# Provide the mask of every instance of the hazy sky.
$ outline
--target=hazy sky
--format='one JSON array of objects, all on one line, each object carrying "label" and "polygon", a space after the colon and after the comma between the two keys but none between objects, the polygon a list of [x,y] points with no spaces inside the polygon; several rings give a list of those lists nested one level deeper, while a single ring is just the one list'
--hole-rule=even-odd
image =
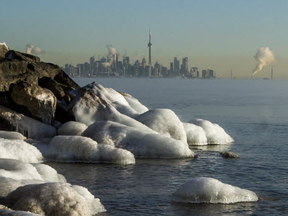
[{"label": "hazy sky", "polygon": [[[274,52],[277,63],[274,63],[274,78],[288,78],[288,30],[287,26],[288,20],[288,0],[282,0],[80,0],[2,0],[0,8],[0,42],[5,42],[10,48],[24,52],[27,44],[32,44],[41,48],[45,53],[39,55],[42,60],[58,64],[62,66],[66,63],[76,64],[88,61],[90,56],[107,55],[106,45],[111,44],[122,55],[126,54],[130,56],[131,60],[142,59],[144,54],[148,60],[148,29],[151,28],[152,36],[152,63],[158,61],[167,67],[175,56],[181,59],[186,56],[189,58],[189,67],[198,66],[200,70],[208,68],[214,69],[219,77],[229,77],[231,68],[235,77],[249,78],[256,64],[254,57],[259,47],[268,47]],[[270,65],[258,73],[256,77],[269,77]]]}]

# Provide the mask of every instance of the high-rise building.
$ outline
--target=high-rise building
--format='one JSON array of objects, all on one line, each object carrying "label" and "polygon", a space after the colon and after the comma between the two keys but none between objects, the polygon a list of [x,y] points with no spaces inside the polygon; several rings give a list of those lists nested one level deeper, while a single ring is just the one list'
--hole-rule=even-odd
[{"label": "high-rise building", "polygon": [[152,45],[151,40],[151,33],[149,28],[149,41],[148,45],[149,49],[149,65],[150,67],[152,63],[151,62],[151,49]]},{"label": "high-rise building", "polygon": [[180,69],[180,63],[178,59],[176,58],[178,57],[174,57],[174,71],[175,75],[179,73]]},{"label": "high-rise building", "polygon": [[181,72],[181,74],[187,74],[188,72],[188,57],[186,57],[182,59]]}]

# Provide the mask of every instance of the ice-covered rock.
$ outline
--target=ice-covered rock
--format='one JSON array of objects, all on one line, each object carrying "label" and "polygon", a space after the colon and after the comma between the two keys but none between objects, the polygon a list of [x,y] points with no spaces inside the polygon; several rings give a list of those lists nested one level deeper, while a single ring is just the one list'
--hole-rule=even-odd
[{"label": "ice-covered rock", "polygon": [[35,147],[22,140],[11,140],[0,138],[0,158],[6,158],[19,160],[24,162],[35,163],[41,162],[43,159],[43,157],[40,151]]},{"label": "ice-covered rock", "polygon": [[195,120],[191,120],[190,123],[197,125],[203,128],[205,132],[207,138],[208,144],[228,144],[233,142],[234,141],[232,137],[226,133],[224,129],[217,124],[213,123],[209,122],[211,121],[201,119],[197,119]]},{"label": "ice-covered rock", "polygon": [[43,153],[45,154],[48,159],[59,161],[70,162],[81,162],[106,163],[129,164],[134,164],[135,160],[134,155],[130,152],[124,149],[116,148],[110,145],[99,144],[95,141],[87,137],[77,136],[55,136],[50,142],[47,148]]},{"label": "ice-covered rock", "polygon": [[168,109],[153,109],[155,110],[150,110],[138,116],[136,119],[150,128],[166,136],[171,137],[177,140],[180,140],[185,143],[187,142],[187,137],[182,123],[179,119],[178,117],[172,110]]},{"label": "ice-covered rock", "polygon": [[172,200],[176,202],[191,203],[215,203],[213,204],[219,203],[228,204],[242,202],[253,202],[258,201],[258,197],[254,192],[227,184],[223,183],[216,179],[204,177],[200,177],[198,178],[194,178],[182,185],[180,187],[172,196]]},{"label": "ice-covered rock", "polygon": [[58,134],[61,135],[80,135],[87,129],[87,125],[86,124],[74,121],[69,121],[60,126],[60,128],[58,130]]},{"label": "ice-covered rock", "polygon": [[34,184],[48,182],[66,182],[66,179],[60,174],[58,174],[56,170],[49,166],[44,164],[32,164],[11,159],[0,159],[0,196],[4,197],[8,195],[12,191],[21,186],[29,184]]},{"label": "ice-covered rock", "polygon": [[13,131],[0,131],[0,138],[9,139],[25,140],[27,138],[21,134],[21,133]]},{"label": "ice-covered rock", "polygon": [[5,58],[5,54],[9,51],[8,45],[7,47],[6,43],[0,43],[0,58]]},{"label": "ice-covered rock", "polygon": [[140,114],[141,114],[148,111],[149,109],[145,106],[139,102],[139,100],[131,96],[132,95],[122,93],[122,94],[126,100],[133,109]]},{"label": "ice-covered rock", "polygon": [[136,158],[181,158],[194,157],[194,153],[190,150],[188,144],[174,139],[161,134],[155,133],[151,133],[144,131],[118,123],[110,121],[104,121],[100,122],[98,121],[91,125],[83,132],[82,136],[90,137],[100,143],[111,145],[129,150],[134,154]]},{"label": "ice-covered rock", "polygon": [[0,216],[41,216],[43,215],[36,214],[29,212],[22,211],[18,211],[3,209],[5,210],[1,210],[0,212]]},{"label": "ice-covered rock", "polygon": [[29,211],[37,214],[49,216],[72,216],[79,215],[92,216],[100,212],[104,212],[106,211],[104,207],[101,203],[99,199],[94,197],[87,189],[80,186],[75,187],[67,183],[46,183],[44,184],[28,185],[18,188],[7,196],[7,205],[13,209],[25,211]]},{"label": "ice-covered rock", "polygon": [[204,129],[202,127],[189,123],[183,123],[184,128],[186,132],[187,137],[187,141],[189,145],[207,145],[207,138]]}]

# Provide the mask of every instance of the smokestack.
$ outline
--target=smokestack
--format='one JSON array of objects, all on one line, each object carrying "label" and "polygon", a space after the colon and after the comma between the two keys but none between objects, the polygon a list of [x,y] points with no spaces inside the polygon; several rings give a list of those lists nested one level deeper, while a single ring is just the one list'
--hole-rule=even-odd
[{"label": "smokestack", "polygon": [[271,80],[273,80],[273,72],[274,74],[273,70],[273,66],[271,66]]}]

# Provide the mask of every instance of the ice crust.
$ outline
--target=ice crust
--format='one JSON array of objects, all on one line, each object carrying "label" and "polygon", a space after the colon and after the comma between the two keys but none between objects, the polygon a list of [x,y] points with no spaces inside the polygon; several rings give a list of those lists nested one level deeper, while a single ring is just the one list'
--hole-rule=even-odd
[{"label": "ice crust", "polygon": [[8,195],[12,191],[21,186],[29,184],[34,184],[48,182],[66,182],[65,177],[60,174],[58,174],[56,170],[49,166],[44,164],[32,164],[12,159],[4,159],[0,158],[0,196],[4,197]]},{"label": "ice crust", "polygon": [[227,204],[243,202],[253,202],[258,201],[258,197],[254,192],[227,184],[223,183],[218,180],[213,178],[203,177],[194,178],[182,185],[180,187],[172,196],[172,200],[176,202],[189,203],[211,203],[215,204],[218,203]]},{"label": "ice crust", "polygon": [[60,126],[60,128],[58,130],[58,135],[80,135],[87,129],[87,125],[86,124],[74,121],[69,121]]},{"label": "ice crust", "polygon": [[97,142],[122,148],[126,149],[132,152],[136,158],[181,158],[194,157],[194,153],[190,150],[188,144],[174,139],[161,134],[155,133],[151,133],[144,131],[115,122],[109,121],[98,121],[88,127],[86,131],[84,131],[82,135],[85,136],[90,137]]},{"label": "ice crust", "polygon": [[14,209],[25,211],[29,211],[37,214],[49,216],[71,216],[80,215],[91,216],[96,214],[100,212],[104,212],[106,211],[104,207],[101,203],[99,199],[94,197],[87,189],[80,186],[72,186],[67,183],[46,183],[44,184],[28,185],[18,188],[7,196],[7,200],[8,206]]},{"label": "ice crust", "polygon": [[174,138],[174,139],[179,140],[185,143],[187,142],[187,137],[182,123],[178,117],[172,110],[168,109],[153,109],[155,110],[150,110],[138,116],[136,119],[150,128],[166,136]]},{"label": "ice crust", "polygon": [[79,136],[55,136],[50,142],[47,149],[43,152],[46,156],[49,159],[66,162],[87,162],[100,163],[98,162],[106,163],[129,164],[134,164],[135,160],[134,155],[130,152],[126,150],[122,149],[109,145],[99,144],[95,141],[87,137]]},{"label": "ice crust", "polygon": [[226,133],[224,129],[217,124],[211,122],[207,120],[199,119],[195,119],[197,120],[191,120],[190,123],[197,125],[203,128],[205,132],[207,139],[208,144],[228,144],[233,142],[234,141],[232,137]]},{"label": "ice crust", "polygon": [[21,133],[13,131],[0,131],[0,138],[9,139],[13,139],[24,140],[27,138],[21,134]]},{"label": "ice crust", "polygon": [[24,162],[35,163],[41,162],[43,159],[43,157],[40,151],[35,147],[22,140],[12,140],[0,138],[0,158],[5,158],[16,159]]}]

